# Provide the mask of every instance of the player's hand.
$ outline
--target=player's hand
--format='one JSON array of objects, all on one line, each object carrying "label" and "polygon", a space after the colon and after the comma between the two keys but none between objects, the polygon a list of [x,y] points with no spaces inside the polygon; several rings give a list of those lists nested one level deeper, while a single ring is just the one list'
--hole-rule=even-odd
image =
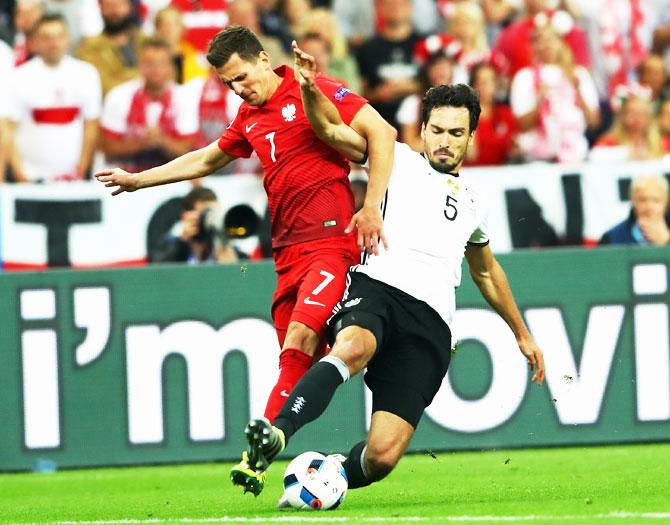
[{"label": "player's hand", "polygon": [[302,51],[294,40],[292,44],[294,59],[294,63],[295,77],[301,87],[311,87],[314,85],[316,73],[316,63],[314,57]]},{"label": "player's hand", "polygon": [[520,350],[528,361],[530,370],[535,372],[531,380],[541,385],[545,376],[545,366],[543,358],[543,353],[532,338],[530,338],[518,342]]},{"label": "player's hand", "polygon": [[103,170],[95,174],[97,180],[105,184],[105,187],[116,188],[112,193],[113,196],[117,195],[123,192],[131,192],[139,189],[138,180],[137,182],[136,174],[129,173],[119,168],[109,169]]},{"label": "player's hand", "polygon": [[387,250],[388,246],[383,230],[383,219],[381,211],[378,207],[373,207],[363,206],[352,218],[344,233],[350,233],[355,227],[358,233],[357,242],[361,251],[365,250],[369,254],[379,255],[379,242],[381,241]]}]

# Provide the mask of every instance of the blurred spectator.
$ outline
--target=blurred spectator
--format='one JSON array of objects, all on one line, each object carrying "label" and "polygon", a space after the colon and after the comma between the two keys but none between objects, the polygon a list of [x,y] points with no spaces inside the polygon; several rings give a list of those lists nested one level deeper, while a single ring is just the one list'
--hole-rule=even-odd
[{"label": "blurred spectator", "polygon": [[514,151],[516,131],[516,123],[510,107],[506,104],[496,102],[497,82],[497,75],[495,69],[489,64],[483,63],[474,67],[471,72],[470,85],[479,93],[481,109],[480,119],[473,141],[468,149],[466,160],[466,165],[497,165],[504,164],[509,161],[511,157],[515,156]]},{"label": "blurred spectator", "polygon": [[659,131],[661,135],[662,147],[665,152],[670,152],[670,99],[664,101],[660,108],[657,121],[658,123]]},{"label": "blurred spectator", "polygon": [[101,103],[101,92],[99,76],[93,67],[68,55],[69,38],[65,20],[59,15],[45,15],[34,30],[34,41],[39,54],[15,71],[9,98],[9,122],[7,138],[10,150],[10,167],[16,182],[74,180],[83,178],[89,169],[98,136],[98,121]]},{"label": "blurred spectator", "polygon": [[277,67],[281,65],[293,65],[293,60],[292,56],[285,52],[280,40],[272,36],[263,34],[260,23],[260,18],[254,0],[231,0],[228,6],[228,12],[230,25],[240,25],[249,28],[258,38],[264,49],[273,60],[273,67]]},{"label": "blurred spectator", "polygon": [[661,175],[640,176],[632,181],[630,190],[631,210],[628,218],[607,231],[599,241],[599,245],[616,244],[659,245],[670,245],[670,228],[666,217],[670,194],[668,180]]},{"label": "blurred spectator", "polygon": [[417,93],[412,93],[403,99],[397,111],[396,118],[400,126],[400,140],[408,145],[416,151],[424,152],[424,143],[420,135],[422,122],[421,110],[423,94],[430,88],[437,85],[467,82],[467,76],[463,75],[458,80],[454,73],[457,68],[450,57],[441,52],[430,56],[419,72],[420,88]]},{"label": "blurred spectator", "polygon": [[357,57],[362,80],[362,94],[381,115],[398,130],[399,124],[396,119],[397,110],[403,98],[419,89],[417,78],[418,66],[413,60],[413,52],[419,37],[412,27],[411,20],[412,0],[378,0],[378,14],[382,22],[382,28],[376,36],[366,41],[358,50]]},{"label": "blurred spectator", "polygon": [[299,37],[309,34],[320,36],[327,45],[329,52],[329,62],[327,70],[327,75],[344,83],[350,89],[356,93],[360,93],[361,85],[357,62],[349,51],[347,43],[339,28],[338,21],[330,10],[322,8],[314,8],[303,19],[298,32]]},{"label": "blurred spectator", "polygon": [[66,21],[72,47],[77,45],[83,37],[98,35],[103,29],[103,23],[100,11],[98,0],[42,0],[43,9],[45,13],[62,15]]},{"label": "blurred spectator", "polygon": [[218,200],[215,193],[210,189],[203,186],[196,186],[183,198],[181,219],[152,252],[151,257],[152,262],[183,262],[191,264],[196,264],[206,262],[235,262],[239,260],[241,254],[228,242],[222,232],[218,232],[213,228],[208,227],[207,220],[207,215],[218,208]]},{"label": "blurred spectator", "polygon": [[524,16],[511,24],[500,33],[494,49],[496,57],[505,57],[508,62],[506,69],[506,75],[511,79],[521,68],[532,66],[534,53],[533,42],[533,33],[536,28],[551,23],[557,33],[561,35],[572,52],[575,63],[585,67],[589,67],[590,61],[586,36],[583,30],[575,24],[571,16],[565,11],[552,11],[548,10],[549,0],[524,0],[525,12]]},{"label": "blurred spectator", "polygon": [[8,123],[7,119],[10,111],[9,98],[9,87],[12,81],[14,61],[12,50],[5,42],[0,41],[0,76],[3,80],[0,84],[0,182],[5,181],[5,174],[7,166],[8,150]]},{"label": "blurred spectator", "polygon": [[641,61],[651,48],[653,32],[658,16],[656,0],[570,0],[565,2],[577,20],[586,30],[588,38],[588,44],[593,63],[592,72],[601,100],[609,100],[617,86],[637,80],[635,72]]},{"label": "blurred spectator", "polygon": [[102,119],[103,137],[102,147],[108,162],[117,163],[127,171],[136,172],[162,164],[191,150],[197,133],[197,118],[189,106],[186,90],[174,84],[174,71],[169,44],[157,39],[147,39],[141,46],[139,60],[139,69],[141,77],[122,84],[111,90],[105,99]]},{"label": "blurred spectator", "polygon": [[[379,11],[377,0],[332,0],[332,10],[350,47],[355,48],[374,36],[382,27],[384,23]],[[439,30],[440,17],[434,0],[412,0],[412,9],[411,13],[412,25],[416,32],[421,35],[431,34]]]},{"label": "blurred spectator", "polygon": [[305,17],[308,16],[312,8],[311,1],[309,0],[280,0],[280,10],[284,18],[288,24],[289,32],[296,37],[300,35],[300,28]]},{"label": "blurred spectator", "polygon": [[454,57],[455,61],[469,74],[473,66],[480,63],[491,59],[491,55],[487,41],[484,14],[480,6],[469,1],[462,1],[451,4],[450,14],[446,26],[446,33],[432,35],[420,41],[417,45],[415,51],[415,57],[422,63],[428,56],[443,50],[449,55]]},{"label": "blurred spectator", "polygon": [[15,7],[15,34],[13,46],[16,66],[20,65],[26,62],[36,54],[32,36],[37,25],[44,13],[41,0],[17,0]]},{"label": "blurred spectator", "polygon": [[537,160],[567,162],[578,162],[584,160],[588,152],[588,145],[585,134],[587,127],[596,127],[599,120],[599,104],[597,92],[592,79],[585,68],[573,64],[571,52],[551,24],[548,23],[535,29],[533,38],[535,57],[535,65],[520,70],[513,79],[511,90],[511,104],[520,132],[518,139],[519,147],[526,160]]},{"label": "blurred spectator", "polygon": [[227,5],[233,0],[168,0],[165,4],[170,4],[182,13],[184,25],[186,30],[184,39],[191,44],[195,49],[204,54],[207,52],[209,41],[224,27],[229,24],[229,17],[227,11]]},{"label": "blurred spectator", "polygon": [[138,76],[137,65],[139,48],[146,37],[141,33],[136,24],[130,0],[100,0],[100,5],[104,28],[102,33],[97,36],[84,38],[77,49],[77,56],[95,66],[98,71],[102,82],[103,94],[107,94],[113,87]]},{"label": "blurred spectator", "polygon": [[[329,75],[330,50],[328,44],[319,34],[313,33],[307,33],[302,35],[298,41],[299,47],[306,53],[314,57],[316,72]],[[342,82],[341,78],[337,80]]]},{"label": "blurred spectator", "polygon": [[190,43],[184,39],[185,31],[181,12],[174,7],[169,6],[158,11],[155,17],[155,36],[167,42],[170,46],[176,73],[176,81],[181,84],[198,77],[204,77],[208,75],[210,69],[204,56]]},{"label": "blurred spectator", "polygon": [[289,28],[288,22],[278,8],[279,0],[254,0],[258,14],[261,30],[263,34],[274,37],[279,40],[285,53],[292,54],[291,44],[294,37]]},{"label": "blurred spectator", "polygon": [[611,103],[615,112],[614,123],[608,132],[596,142],[590,154],[590,159],[596,161],[612,161],[635,160],[661,158],[665,154],[658,126],[654,118],[650,89],[635,83],[627,86],[623,85],[618,86]]},{"label": "blurred spectator", "polygon": [[[201,77],[194,79],[184,86],[185,94],[192,108],[187,111],[198,116],[198,129],[195,141],[194,148],[201,148],[219,139],[225,130],[234,119],[242,102],[241,98],[221,82],[215,70],[212,68],[207,78]],[[239,158],[224,167],[218,174],[244,173],[253,174],[261,174],[261,167],[258,157],[255,153],[249,158]]]},{"label": "blurred spectator", "polygon": [[651,91],[651,95],[655,108],[656,114],[662,102],[670,98],[670,87],[668,84],[668,75],[665,63],[662,56],[654,54],[648,54],[641,62],[638,68],[639,81],[641,85],[648,87]]}]

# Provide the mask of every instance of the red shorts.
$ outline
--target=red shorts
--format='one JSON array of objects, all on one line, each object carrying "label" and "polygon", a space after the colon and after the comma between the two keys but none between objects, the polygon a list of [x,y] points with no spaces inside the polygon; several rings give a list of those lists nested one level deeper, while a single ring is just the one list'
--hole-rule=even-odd
[{"label": "red shorts", "polygon": [[275,250],[274,257],[278,279],[272,305],[272,317],[282,348],[289,323],[293,321],[298,321],[310,327],[320,336],[324,336],[326,323],[332,314],[332,310],[344,294],[347,270],[360,262],[360,251],[356,243],[356,236],[351,235],[344,237],[332,237],[290,245]]}]

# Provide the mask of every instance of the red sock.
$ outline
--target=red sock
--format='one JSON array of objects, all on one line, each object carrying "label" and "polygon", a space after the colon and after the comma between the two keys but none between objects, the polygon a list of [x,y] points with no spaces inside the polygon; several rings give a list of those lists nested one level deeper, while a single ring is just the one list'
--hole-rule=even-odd
[{"label": "red sock", "polygon": [[305,373],[313,365],[313,358],[297,349],[289,349],[281,351],[279,362],[280,372],[278,380],[269,397],[266,407],[264,416],[272,423],[279,412],[294,386]]}]

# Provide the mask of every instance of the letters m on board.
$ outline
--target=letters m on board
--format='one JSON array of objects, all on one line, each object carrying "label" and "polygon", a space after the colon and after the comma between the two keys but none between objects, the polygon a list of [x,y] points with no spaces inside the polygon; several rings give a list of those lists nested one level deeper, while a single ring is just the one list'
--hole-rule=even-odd
[{"label": "letters m on board", "polygon": [[169,355],[180,355],[184,360],[187,367],[189,436],[193,441],[206,441],[219,440],[225,438],[222,364],[227,354],[232,351],[241,351],[246,357],[249,373],[249,392],[250,414],[261,415],[270,390],[276,379],[277,370],[276,359],[279,352],[276,334],[272,325],[260,319],[245,318],[230,322],[217,330],[206,323],[192,320],[178,321],[162,329],[156,325],[133,325],[126,329],[128,413],[129,441],[134,444],[149,444],[162,442],[164,438],[163,381],[163,364]]}]

